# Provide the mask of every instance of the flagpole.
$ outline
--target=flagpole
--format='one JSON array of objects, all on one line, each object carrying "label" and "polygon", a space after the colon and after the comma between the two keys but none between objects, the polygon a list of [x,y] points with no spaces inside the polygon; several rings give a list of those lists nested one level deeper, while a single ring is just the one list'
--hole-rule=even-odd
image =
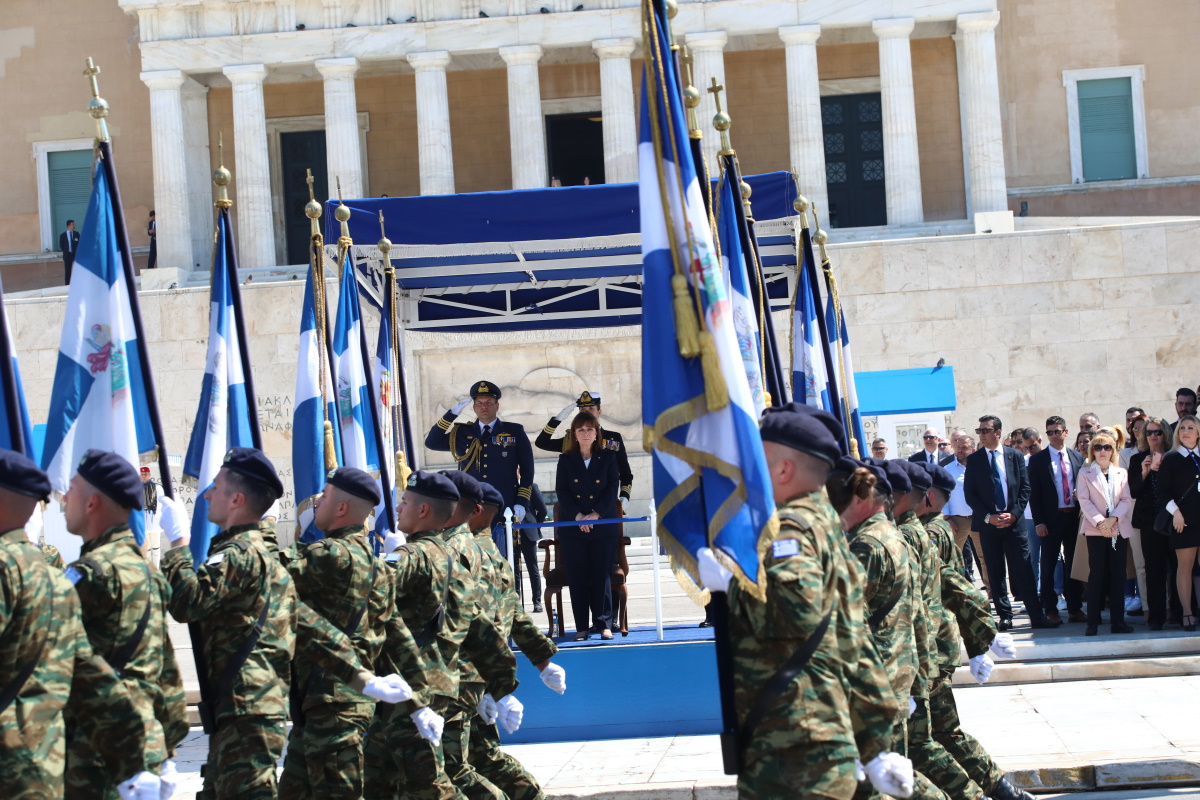
[{"label": "flagpole", "polygon": [[415,462],[411,463],[412,443],[409,423],[406,378],[400,344],[398,302],[398,289],[395,277],[395,271],[390,255],[392,244],[386,235],[383,213],[381,209],[380,213],[381,237],[379,248],[384,257],[385,268],[384,299],[381,314],[386,314],[389,334],[390,355],[387,367],[392,391],[391,396],[396,399],[391,408],[392,437],[394,453],[389,455],[396,459],[394,479],[398,485],[407,479],[403,474],[404,469],[412,470],[416,468]]},{"label": "flagpole", "polygon": [[[820,229],[814,205],[809,204],[817,230],[815,235],[811,234],[807,225],[803,227],[801,235],[805,268],[809,273],[809,281],[814,304],[828,380],[828,389],[830,393],[830,402],[834,415],[846,426],[841,400],[841,391],[834,371],[835,365],[831,341],[820,292],[820,275],[812,248],[813,239],[817,237],[821,243],[827,240],[827,235]],[[849,451],[848,442],[843,441],[843,449],[848,455]]]},{"label": "flagpole", "polygon": [[10,446],[13,451],[29,456],[28,448],[32,443],[25,442],[23,420],[21,415],[20,400],[13,360],[15,349],[9,335],[2,282],[0,282],[0,384],[4,393],[7,421],[10,432]]},{"label": "flagpole", "polygon": [[846,433],[846,444],[849,454],[855,458],[861,457],[859,444],[866,445],[857,441],[849,398],[849,382],[845,366],[845,348],[842,329],[844,321],[836,280],[832,273],[831,263],[825,247],[828,240],[827,234],[819,228],[819,222],[816,240],[821,254],[821,265],[831,306],[833,310],[833,324],[837,340],[837,373],[841,381],[841,408],[843,412],[843,423]]}]

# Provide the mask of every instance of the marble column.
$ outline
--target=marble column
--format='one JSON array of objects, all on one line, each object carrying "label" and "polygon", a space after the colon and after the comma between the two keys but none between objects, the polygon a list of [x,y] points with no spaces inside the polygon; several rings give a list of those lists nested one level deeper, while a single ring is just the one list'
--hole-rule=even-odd
[{"label": "marble column", "polygon": [[141,80],[149,87],[154,196],[156,219],[157,263],[160,267],[190,270],[193,266],[189,213],[182,92],[185,76],[181,70],[141,72]]},{"label": "marble column", "polygon": [[592,46],[600,61],[605,183],[624,183],[638,181],[638,136],[631,63],[634,41],[631,37],[593,41]]},{"label": "marble column", "polygon": [[828,216],[828,201],[821,102],[818,72],[816,43],[822,32],[818,24],[780,27],[779,35],[785,46],[787,86],[790,166],[796,169],[801,192],[816,204],[819,214]]},{"label": "marble column", "polygon": [[874,20],[872,27],[879,40],[879,50],[884,149],[887,221],[889,225],[903,225],[923,222],[923,208],[910,39],[915,23],[912,18]]},{"label": "marble column", "polygon": [[328,181],[331,196],[336,194],[339,178],[343,198],[361,198],[363,194],[362,165],[355,83],[358,62],[355,57],[316,60],[315,65],[324,80],[324,96]]},{"label": "marble column", "polygon": [[510,140],[513,189],[541,188],[548,185],[547,173],[548,169],[543,114],[542,114],[538,65],[544,50],[538,45],[501,46],[499,53],[507,65]]},{"label": "marble column", "polygon": [[406,57],[416,72],[415,81],[417,111],[420,190],[422,195],[454,194],[455,188],[453,158],[446,72],[451,57],[448,51],[409,53]]},{"label": "marble column", "polygon": [[[720,134],[712,127],[712,120],[716,113],[715,96],[709,91],[713,77],[721,85],[725,85],[725,72],[723,51],[729,37],[725,31],[687,33],[685,39],[686,45],[694,57],[693,68],[694,84],[701,93],[702,99],[698,110],[698,121],[703,135],[702,147],[710,176],[717,173],[717,154],[720,149]],[[728,110],[727,95],[723,93],[722,106]]]},{"label": "marble column", "polygon": [[191,234],[191,267],[195,269],[211,259],[213,216],[213,186],[211,180],[208,109],[207,102],[208,87],[188,78],[182,88],[182,106],[185,135],[185,154],[189,203],[188,217]]},{"label": "marble column", "polygon": [[232,84],[235,157],[233,184],[236,190],[236,204],[233,209],[237,220],[237,242],[240,267],[250,269],[275,265],[276,258],[263,84],[269,72],[264,64],[227,66],[222,70]]},{"label": "marble column", "polygon": [[968,163],[970,204],[974,213],[1008,210],[995,32],[1000,16],[998,12],[980,12],[958,15],[956,40],[961,67],[960,74],[964,82],[961,94]]}]

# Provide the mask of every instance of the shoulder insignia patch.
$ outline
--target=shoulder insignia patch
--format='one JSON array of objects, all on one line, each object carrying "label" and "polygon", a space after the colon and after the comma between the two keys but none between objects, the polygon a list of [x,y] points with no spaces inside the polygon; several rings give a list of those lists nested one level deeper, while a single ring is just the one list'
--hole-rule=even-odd
[{"label": "shoulder insignia patch", "polygon": [[221,563],[225,559],[226,555],[223,551],[214,555],[209,558],[205,563],[207,565],[217,565]]},{"label": "shoulder insignia patch", "polygon": [[64,575],[73,585],[78,583],[83,576],[82,573],[73,566],[72,566],[65,569]]},{"label": "shoulder insignia patch", "polygon": [[772,542],[772,554],[774,558],[779,559],[799,555],[799,542],[795,539],[788,538],[776,540]]},{"label": "shoulder insignia patch", "polygon": [[399,560],[402,554],[402,552],[398,550],[385,555],[385,561],[391,562],[395,562]]}]

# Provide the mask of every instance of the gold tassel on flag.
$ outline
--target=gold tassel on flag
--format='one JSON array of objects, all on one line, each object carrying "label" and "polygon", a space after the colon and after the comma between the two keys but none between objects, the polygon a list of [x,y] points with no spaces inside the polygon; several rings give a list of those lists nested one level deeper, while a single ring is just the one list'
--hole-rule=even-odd
[{"label": "gold tassel on flag", "polygon": [[409,478],[413,471],[407,463],[406,454],[402,451],[398,451],[395,456],[396,485],[400,487],[405,487]]},{"label": "gold tassel on flag", "polygon": [[337,468],[336,454],[333,427],[328,419],[324,421],[324,453],[325,467],[327,471],[332,470]]},{"label": "gold tassel on flag", "polygon": [[705,395],[708,412],[719,411],[729,405],[729,392],[720,365],[715,346],[715,341],[711,333],[707,331],[699,333],[702,370],[705,381]]},{"label": "gold tassel on flag", "polygon": [[675,320],[680,353],[685,358],[692,358],[700,354],[699,333],[699,326],[692,309],[692,298],[689,292],[687,278],[681,274],[675,274],[672,278]]}]

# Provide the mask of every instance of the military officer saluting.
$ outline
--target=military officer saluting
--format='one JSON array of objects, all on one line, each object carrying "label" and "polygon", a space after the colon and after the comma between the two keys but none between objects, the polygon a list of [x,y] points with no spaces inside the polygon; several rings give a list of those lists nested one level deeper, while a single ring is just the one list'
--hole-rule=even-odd
[{"label": "military officer saluting", "polygon": [[[143,507],[144,495],[137,469],[119,454],[92,449],[85,454],[65,496],[65,517],[68,530],[84,540],[80,558],[68,567],[65,576],[72,581],[81,600],[84,629],[96,653],[104,658],[127,686],[147,736],[145,759],[156,772],[160,766],[164,779],[174,782],[175,766],[169,759],[188,733],[185,693],[168,633],[166,613],[171,592],[162,574],[148,566],[129,526],[130,513]],[[69,712],[68,727],[77,730],[67,749],[66,798],[117,798],[116,784],[105,778],[105,765],[78,730]]]},{"label": "military officer saluting", "polygon": [[[568,419],[575,410],[587,410],[598,419],[602,416],[601,396],[584,390],[575,402],[567,406],[550,420],[538,435],[534,443],[538,448],[557,455],[563,453],[568,436],[554,439],[553,435],[560,424]],[[619,498],[622,506],[629,500],[632,488],[633,477],[622,435],[617,431],[601,428],[596,446],[616,452],[620,485]]]},{"label": "military officer saluting", "polygon": [[[506,506],[512,507],[517,523],[523,521],[530,499],[534,474],[532,447],[525,431],[520,424],[501,421],[498,416],[501,391],[494,383],[479,380],[470,388],[471,401],[463,400],[445,413],[431,429],[425,440],[425,446],[434,451],[449,451],[453,456],[459,469],[477,480],[487,481],[500,491]],[[473,423],[455,423],[456,419],[465,408],[470,401],[478,419]]]}]

